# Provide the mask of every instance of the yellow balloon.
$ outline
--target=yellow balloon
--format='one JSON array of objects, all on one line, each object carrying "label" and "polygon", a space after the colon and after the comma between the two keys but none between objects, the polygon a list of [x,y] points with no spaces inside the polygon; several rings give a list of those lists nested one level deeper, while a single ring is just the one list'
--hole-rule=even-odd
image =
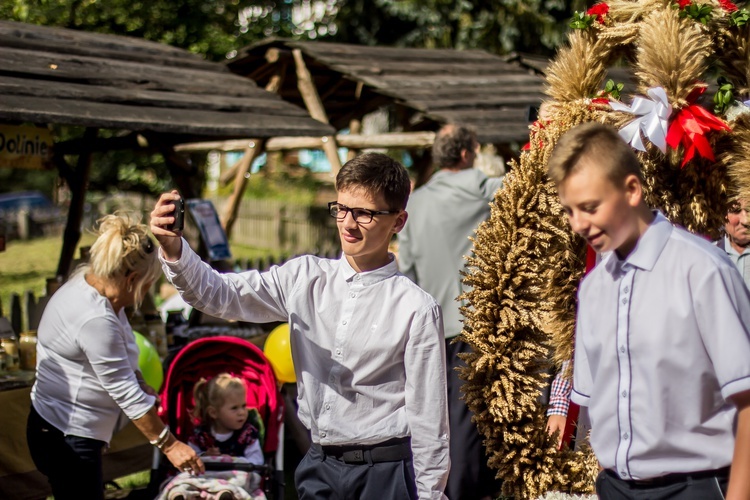
[{"label": "yellow balloon", "polygon": [[273,329],[267,338],[264,345],[264,353],[271,364],[277,381],[284,383],[295,383],[296,379],[291,350],[289,325],[285,323]]}]

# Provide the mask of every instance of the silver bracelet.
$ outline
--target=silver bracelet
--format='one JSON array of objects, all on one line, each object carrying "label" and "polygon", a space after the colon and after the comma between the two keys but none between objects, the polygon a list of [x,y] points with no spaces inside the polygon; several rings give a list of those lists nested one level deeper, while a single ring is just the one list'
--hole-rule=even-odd
[{"label": "silver bracelet", "polygon": [[167,424],[155,440],[151,440],[149,441],[151,445],[156,446],[159,450],[165,445],[169,437],[170,429]]}]

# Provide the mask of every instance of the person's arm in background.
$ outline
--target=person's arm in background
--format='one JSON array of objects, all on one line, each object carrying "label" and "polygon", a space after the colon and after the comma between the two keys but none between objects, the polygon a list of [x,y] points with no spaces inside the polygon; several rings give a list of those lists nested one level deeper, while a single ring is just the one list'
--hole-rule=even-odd
[{"label": "person's arm in background", "polygon": [[503,177],[487,177],[482,183],[480,187],[483,197],[489,202],[493,201],[495,197],[497,190],[501,189],[503,184]]},{"label": "person's arm in background", "polygon": [[561,448],[568,415],[570,400],[570,394],[572,390],[572,382],[566,375],[570,361],[565,361],[561,368],[553,380],[551,387],[549,406],[547,413],[548,418],[547,425],[547,432],[551,435],[558,431],[558,437],[557,448]]}]

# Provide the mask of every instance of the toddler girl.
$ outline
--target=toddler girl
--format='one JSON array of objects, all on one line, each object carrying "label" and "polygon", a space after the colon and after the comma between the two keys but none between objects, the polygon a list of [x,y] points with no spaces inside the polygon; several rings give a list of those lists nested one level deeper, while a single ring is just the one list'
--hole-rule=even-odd
[{"label": "toddler girl", "polygon": [[[260,465],[264,464],[264,456],[258,439],[259,431],[248,419],[249,413],[246,401],[246,387],[243,380],[227,373],[222,373],[209,380],[203,379],[197,382],[194,388],[195,409],[193,414],[200,423],[195,427],[194,434],[188,439],[188,444],[208,462],[214,461],[225,462],[240,462]],[[260,478],[258,474],[239,471],[207,471],[204,476],[195,476],[184,472],[172,479],[163,491],[160,498],[171,500],[188,500],[193,498],[227,500],[265,499],[265,495],[259,488]]]},{"label": "toddler girl", "polygon": [[187,443],[200,454],[212,456],[225,455],[236,457],[244,457],[249,463],[260,465],[264,463],[264,458],[258,439],[258,431],[248,420],[248,410],[246,402],[246,387],[243,380],[223,372],[209,381],[202,379],[195,384],[194,391],[195,410],[194,415],[201,423],[195,429],[194,434]]}]

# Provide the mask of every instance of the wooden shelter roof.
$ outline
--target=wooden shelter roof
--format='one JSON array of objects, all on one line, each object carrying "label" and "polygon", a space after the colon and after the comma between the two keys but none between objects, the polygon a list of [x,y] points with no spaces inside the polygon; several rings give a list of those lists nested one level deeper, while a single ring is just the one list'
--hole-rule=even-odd
[{"label": "wooden shelter roof", "polygon": [[[269,48],[280,51],[301,50],[319,93],[331,124],[338,129],[346,128],[352,118],[357,118],[385,104],[396,103],[412,115],[409,120],[413,130],[434,130],[444,123],[459,122],[472,125],[478,130],[480,142],[505,143],[513,141],[525,142],[528,138],[528,126],[543,98],[543,78],[533,69],[481,50],[426,49],[378,47],[323,42],[270,39],[247,47],[227,65],[235,73],[249,77],[263,86],[284,62],[283,58],[270,57]],[[294,64],[286,64],[286,78],[279,92],[285,100],[299,105],[303,104],[296,84]]]},{"label": "wooden shelter roof", "polygon": [[161,133],[173,143],[209,138],[226,138],[323,135],[331,133],[331,127],[311,118],[305,110],[290,104],[245,78],[234,75],[223,64],[206,61],[194,54],[163,44],[127,37],[0,21],[0,121],[13,122],[51,123]]}]

